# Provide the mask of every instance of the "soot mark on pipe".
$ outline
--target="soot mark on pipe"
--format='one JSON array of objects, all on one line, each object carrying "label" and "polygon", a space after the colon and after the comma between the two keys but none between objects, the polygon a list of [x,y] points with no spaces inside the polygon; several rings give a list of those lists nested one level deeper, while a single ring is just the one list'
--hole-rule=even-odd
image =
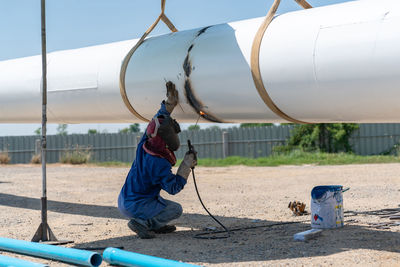
[{"label": "soot mark on pipe", "polygon": [[204,105],[200,102],[202,101],[198,100],[194,93],[192,89],[191,83],[189,79],[186,79],[184,89],[185,87],[185,95],[188,102],[196,112],[197,113],[205,119],[212,122],[216,122],[221,123],[222,121],[213,115],[209,113],[205,113],[204,110]]},{"label": "soot mark on pipe", "polygon": [[[201,101],[197,98],[195,94],[190,80],[190,76],[193,70],[195,69],[190,60],[190,54],[195,44],[191,44],[187,50],[187,54],[185,58],[183,63],[183,67],[185,75],[185,79],[184,90],[186,99],[189,104],[196,112],[198,114],[208,121],[221,123],[222,121],[215,116],[209,112],[205,113],[205,107]],[[196,38],[205,32],[210,26],[209,26],[202,29],[197,33]]]},{"label": "soot mark on pipe", "polygon": [[212,26],[208,26],[206,27],[205,27],[198,31],[197,35],[195,36],[198,37],[202,34],[209,28]]},{"label": "soot mark on pipe", "polygon": [[189,59],[189,52],[185,58],[183,65],[183,67],[185,74],[186,77],[189,77],[191,73],[192,69],[191,63]]}]

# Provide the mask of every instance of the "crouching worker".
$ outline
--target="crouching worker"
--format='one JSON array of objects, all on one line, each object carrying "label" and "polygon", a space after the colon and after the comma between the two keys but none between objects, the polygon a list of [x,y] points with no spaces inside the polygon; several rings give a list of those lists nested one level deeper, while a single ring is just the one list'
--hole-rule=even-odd
[{"label": "crouching worker", "polygon": [[170,169],[176,164],[176,158],[174,152],[179,148],[180,144],[178,136],[180,129],[179,124],[169,116],[178,102],[178,94],[173,83],[167,82],[167,100],[161,103],[161,108],[149,124],[136,150],[136,158],[133,163],[118,198],[118,206],[121,213],[130,218],[127,226],[141,238],[146,239],[155,237],[155,233],[169,233],[176,230],[175,225],[167,225],[171,220],[179,218],[182,213],[182,208],[180,204],[169,200],[163,199],[160,195],[161,188],[172,195],[179,193],[184,187],[192,168],[197,164],[195,153],[191,153],[187,152],[175,175]]}]

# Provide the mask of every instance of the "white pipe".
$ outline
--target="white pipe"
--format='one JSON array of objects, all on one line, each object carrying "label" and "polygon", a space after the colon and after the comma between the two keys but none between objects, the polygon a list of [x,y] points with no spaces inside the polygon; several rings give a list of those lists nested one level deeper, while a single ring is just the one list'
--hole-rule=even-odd
[{"label": "white pipe", "polygon": [[[400,97],[400,2],[395,0],[363,0],[288,13],[275,17],[264,35],[260,52],[260,68],[264,86],[274,102],[281,110],[293,118],[308,122],[400,122],[400,106],[397,101]],[[250,68],[251,44],[263,18],[259,18],[157,36],[147,39],[135,52],[129,62],[126,72],[126,90],[130,103],[141,116],[149,119],[157,109],[166,92],[165,82],[171,80],[179,90],[181,107],[175,108],[174,115],[180,122],[193,122],[199,117],[184,94],[188,83],[195,99],[193,104],[207,113],[210,119],[225,122],[286,122],[268,108],[257,92],[252,79]],[[121,42],[79,49],[50,53],[48,61],[48,121],[55,123],[114,122],[142,122],[131,114],[125,105],[120,94],[119,79],[122,61],[138,40]],[[0,123],[40,122],[40,57],[29,57],[0,62]]]}]

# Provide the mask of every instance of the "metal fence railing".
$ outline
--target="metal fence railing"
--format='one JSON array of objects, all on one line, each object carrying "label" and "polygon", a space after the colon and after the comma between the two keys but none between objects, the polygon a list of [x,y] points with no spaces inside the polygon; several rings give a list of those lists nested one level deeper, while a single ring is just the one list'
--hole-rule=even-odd
[{"label": "metal fence railing", "polygon": [[[177,158],[182,158],[187,150],[186,140],[190,139],[198,152],[198,156],[202,158],[222,158],[227,156],[262,157],[271,155],[275,146],[285,144],[294,126],[290,125],[273,126],[249,128],[207,129],[195,131],[184,131],[180,133],[181,147],[176,153]],[[59,162],[62,153],[76,149],[86,149],[92,153],[92,160],[101,162],[110,161],[132,162],[134,158],[138,140],[142,135],[138,133],[116,133],[114,134],[91,134],[53,135],[47,136],[47,159],[49,163]],[[380,154],[386,152],[393,152],[393,148],[400,142],[400,124],[361,124],[359,129],[352,136],[350,141],[356,154],[365,155]],[[11,159],[11,163],[29,163],[34,154],[39,153],[40,147],[37,142],[40,136],[9,136],[0,138],[0,151],[7,151]]]}]

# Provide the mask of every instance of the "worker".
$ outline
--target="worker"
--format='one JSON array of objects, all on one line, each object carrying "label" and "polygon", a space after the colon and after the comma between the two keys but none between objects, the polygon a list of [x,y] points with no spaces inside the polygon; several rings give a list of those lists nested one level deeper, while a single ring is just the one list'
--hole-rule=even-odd
[{"label": "worker", "polygon": [[118,207],[121,213],[129,218],[128,227],[137,234],[140,238],[145,239],[154,238],[155,234],[170,233],[176,230],[176,226],[166,224],[169,222],[180,217],[182,213],[182,206],[178,203],[165,199],[160,196],[161,189],[172,195],[179,193],[184,187],[192,168],[197,164],[196,152],[187,152],[183,160],[178,169],[176,174],[173,174],[171,168],[176,164],[176,158],[174,153],[180,146],[178,135],[180,131],[180,126],[170,115],[179,101],[178,92],[171,81],[166,84],[167,90],[167,99],[162,101],[160,109],[148,125],[146,130],[137,147],[136,156],[118,198]]}]

